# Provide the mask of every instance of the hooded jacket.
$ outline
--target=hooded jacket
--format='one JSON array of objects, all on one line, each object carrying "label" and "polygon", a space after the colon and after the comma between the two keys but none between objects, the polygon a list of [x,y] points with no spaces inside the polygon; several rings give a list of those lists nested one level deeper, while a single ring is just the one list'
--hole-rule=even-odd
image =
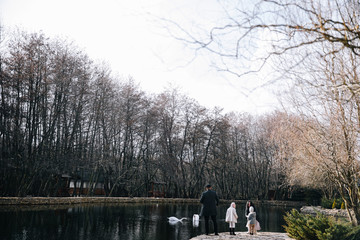
[{"label": "hooded jacket", "polygon": [[238,216],[236,212],[236,210],[233,206],[233,203],[231,203],[230,207],[227,209],[225,221],[228,222],[233,222],[237,223],[237,220]]},{"label": "hooded jacket", "polygon": [[249,208],[250,212],[247,216],[248,222],[250,224],[256,224],[256,212],[254,212],[254,208],[252,207]]}]

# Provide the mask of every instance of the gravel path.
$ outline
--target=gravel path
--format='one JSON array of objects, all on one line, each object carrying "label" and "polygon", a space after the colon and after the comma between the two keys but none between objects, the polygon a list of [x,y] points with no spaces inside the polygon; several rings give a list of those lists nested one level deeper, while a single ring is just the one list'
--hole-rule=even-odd
[{"label": "gravel path", "polygon": [[201,235],[190,239],[193,240],[205,240],[209,239],[220,240],[233,240],[237,239],[254,240],[295,240],[289,237],[288,237],[286,233],[263,232],[259,232],[255,235],[250,235],[245,232],[236,232],[236,235],[231,235],[228,233],[219,233],[219,236],[215,236],[214,234],[206,235]]}]

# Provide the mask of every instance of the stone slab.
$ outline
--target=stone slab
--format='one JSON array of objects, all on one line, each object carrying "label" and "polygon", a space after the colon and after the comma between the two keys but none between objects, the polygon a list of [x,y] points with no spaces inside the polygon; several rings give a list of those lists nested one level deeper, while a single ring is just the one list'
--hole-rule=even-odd
[{"label": "stone slab", "polygon": [[209,239],[218,240],[233,240],[237,239],[250,240],[295,240],[291,238],[285,233],[264,232],[259,232],[255,235],[251,235],[245,232],[236,232],[236,235],[231,235],[228,233],[219,233],[218,237],[213,234],[207,235],[201,235],[190,239],[193,240],[205,240]]}]

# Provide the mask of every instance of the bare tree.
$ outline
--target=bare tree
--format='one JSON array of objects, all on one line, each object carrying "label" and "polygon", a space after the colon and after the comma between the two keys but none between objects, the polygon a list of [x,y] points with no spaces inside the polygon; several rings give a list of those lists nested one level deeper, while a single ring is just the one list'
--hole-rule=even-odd
[{"label": "bare tree", "polygon": [[292,179],[308,185],[325,183],[330,181],[336,184],[337,188],[348,208],[354,210],[349,212],[349,217],[355,226],[359,223],[359,194],[358,190],[359,166],[358,162],[359,136],[359,98],[358,91],[359,82],[358,78],[359,72],[357,54],[348,49],[344,49],[341,56],[337,54],[330,54],[312,61],[318,61],[316,65],[308,63],[309,67],[312,71],[304,76],[296,75],[297,84],[292,92],[293,101],[297,112],[303,121],[299,121],[295,128],[298,137],[292,141],[295,159],[298,160],[291,172]]},{"label": "bare tree", "polygon": [[[296,112],[302,119],[293,131],[299,137],[287,140],[292,146],[291,160],[297,162],[292,170],[296,180],[309,184],[330,179],[335,182],[347,206],[354,210],[354,216],[349,215],[354,225],[359,224],[359,194],[357,185],[359,172],[358,166],[359,100],[358,64],[360,52],[360,33],[359,29],[360,11],[360,2],[355,0],[300,1],[290,0],[286,1],[258,0],[259,1],[222,2],[225,18],[216,26],[211,26],[204,36],[204,31],[191,32],[170,19],[165,21],[172,35],[197,51],[209,53],[219,71],[224,71],[240,77],[269,69],[264,66],[269,66],[278,71],[269,81],[283,79],[300,95],[293,94]],[[307,177],[299,178],[305,172]],[[302,146],[301,152],[297,146]],[[315,165],[303,163],[317,163]]]},{"label": "bare tree", "polygon": [[290,61],[286,70],[295,68],[305,59],[319,53],[322,44],[329,44],[337,46],[332,50],[322,53],[324,55],[341,52],[345,48],[350,50],[358,57],[360,53],[359,36],[359,2],[355,0],[348,1],[344,0],[318,0],[314,1],[296,0],[283,1],[263,0],[252,1],[248,0],[241,1],[219,1],[219,8],[223,8],[223,13],[216,26],[211,26],[207,29],[201,29],[197,28],[187,29],[171,19],[166,19],[162,22],[173,37],[183,42],[189,47],[197,52],[208,53],[216,68],[220,71],[224,71],[240,77],[252,73],[261,71],[267,63],[273,67],[278,67],[276,63],[279,57],[286,57],[286,61]]}]

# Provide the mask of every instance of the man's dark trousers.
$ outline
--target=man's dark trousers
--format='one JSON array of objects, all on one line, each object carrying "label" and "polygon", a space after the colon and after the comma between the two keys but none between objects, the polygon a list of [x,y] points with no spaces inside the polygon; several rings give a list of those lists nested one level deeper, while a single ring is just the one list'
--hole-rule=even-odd
[{"label": "man's dark trousers", "polygon": [[[217,223],[216,219],[216,215],[212,215],[211,218],[214,226],[214,230],[215,234],[218,234]],[[205,229],[207,236],[209,233],[209,220],[210,216],[204,216],[205,220]]]}]

